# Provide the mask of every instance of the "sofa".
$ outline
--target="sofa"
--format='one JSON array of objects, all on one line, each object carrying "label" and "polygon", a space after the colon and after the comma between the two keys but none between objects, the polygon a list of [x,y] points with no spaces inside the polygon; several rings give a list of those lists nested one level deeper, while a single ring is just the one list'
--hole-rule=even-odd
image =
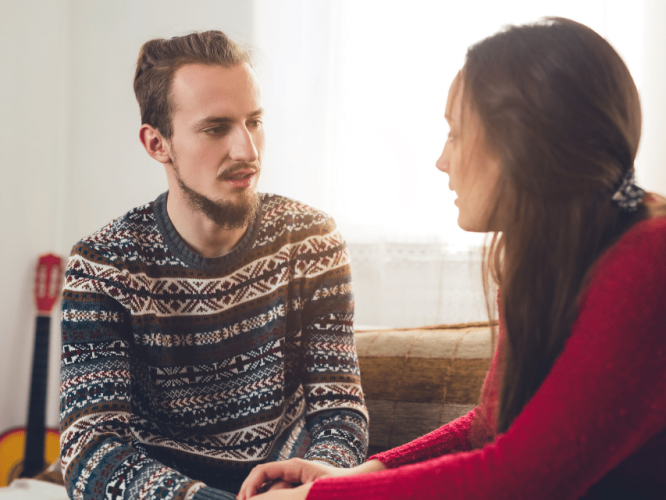
[{"label": "sofa", "polygon": [[478,404],[482,383],[491,361],[494,344],[493,334],[488,323],[473,323],[411,329],[375,330],[356,330],[355,338],[360,367],[362,384],[370,417],[370,432],[369,455],[401,445],[469,412]]}]

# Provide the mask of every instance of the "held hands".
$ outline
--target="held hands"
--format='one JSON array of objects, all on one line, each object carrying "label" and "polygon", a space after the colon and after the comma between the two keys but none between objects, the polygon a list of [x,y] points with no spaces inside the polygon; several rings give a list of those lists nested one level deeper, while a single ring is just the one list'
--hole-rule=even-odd
[{"label": "held hands", "polygon": [[269,484],[267,483],[262,489],[264,492],[277,490],[282,489],[292,489],[296,486],[283,480],[277,480]]},{"label": "held hands", "polygon": [[285,482],[293,484],[304,484],[308,488],[300,487],[285,491],[277,491],[271,487],[268,493],[260,495],[257,499],[266,500],[274,498],[305,499],[310,488],[312,482],[323,477],[333,477],[345,470],[296,458],[288,460],[259,465],[252,470],[244,482],[237,496],[237,500],[246,500],[255,495],[267,481],[280,480],[277,484]]},{"label": "held hands", "polygon": [[[266,492],[253,497],[252,500],[305,500],[313,483],[309,483],[301,486],[288,488],[283,488],[281,487],[277,489],[271,488]],[[237,499],[241,498],[240,493]]]},{"label": "held hands", "polygon": [[[269,488],[267,492],[257,496],[255,500],[305,500],[314,481],[326,477],[340,477],[385,470],[386,466],[378,460],[371,460],[359,466],[347,469],[342,469],[297,458],[290,460],[259,465],[253,469],[244,482],[237,497],[238,500],[246,500],[257,495],[257,493],[267,481],[279,480]],[[285,489],[285,482],[293,484],[303,484],[293,489]]]}]

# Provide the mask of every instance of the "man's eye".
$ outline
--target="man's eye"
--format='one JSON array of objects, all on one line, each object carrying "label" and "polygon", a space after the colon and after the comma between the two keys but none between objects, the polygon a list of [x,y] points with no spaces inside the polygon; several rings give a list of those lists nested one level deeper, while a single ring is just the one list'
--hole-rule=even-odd
[{"label": "man's eye", "polygon": [[262,123],[262,121],[260,120],[253,120],[248,123],[248,125],[252,128],[258,128]]},{"label": "man's eye", "polygon": [[218,127],[215,127],[204,130],[205,133],[209,135],[218,135],[222,134],[226,132],[226,127],[220,126],[216,126]]}]

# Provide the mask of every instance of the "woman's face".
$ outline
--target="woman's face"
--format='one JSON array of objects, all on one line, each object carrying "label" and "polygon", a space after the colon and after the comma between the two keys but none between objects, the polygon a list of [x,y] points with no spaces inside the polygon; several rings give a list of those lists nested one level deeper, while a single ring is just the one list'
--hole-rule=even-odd
[{"label": "woman's face", "polygon": [[449,90],[445,114],[450,130],[442,154],[436,163],[437,168],[449,175],[449,188],[457,193],[456,205],[459,209],[458,225],[466,231],[478,232],[501,231],[497,215],[491,217],[494,206],[500,173],[499,161],[488,151],[480,118],[463,99],[463,75],[460,71],[454,79]]}]

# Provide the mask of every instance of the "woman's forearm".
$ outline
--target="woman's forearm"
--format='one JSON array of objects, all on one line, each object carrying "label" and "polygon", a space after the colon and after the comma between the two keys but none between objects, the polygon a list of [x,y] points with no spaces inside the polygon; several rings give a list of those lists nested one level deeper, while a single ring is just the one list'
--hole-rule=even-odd
[{"label": "woman's forearm", "polygon": [[340,469],[341,475],[347,476],[348,475],[353,475],[362,474],[381,471],[388,469],[380,460],[374,459],[366,462],[358,466],[352,468],[346,469]]}]

